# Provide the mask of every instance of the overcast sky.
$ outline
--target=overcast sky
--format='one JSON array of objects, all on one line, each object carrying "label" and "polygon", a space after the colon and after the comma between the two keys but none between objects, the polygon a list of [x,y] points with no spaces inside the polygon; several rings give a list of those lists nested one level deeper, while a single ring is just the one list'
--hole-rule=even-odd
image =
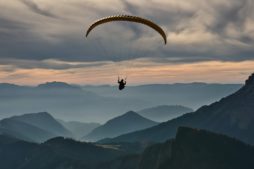
[{"label": "overcast sky", "polygon": [[[32,85],[49,81],[62,81],[81,84],[114,84],[118,75],[127,76],[129,84],[191,82],[195,81],[229,83],[242,83],[250,73],[254,72],[254,0],[248,0],[138,0],[34,0],[0,0],[0,82]],[[151,29],[143,25],[127,23],[112,23],[101,26],[92,31],[88,38],[85,38],[85,32],[92,22],[103,17],[117,14],[127,14],[140,16],[154,21],[164,29],[167,35],[168,44],[164,45],[161,36]]]}]

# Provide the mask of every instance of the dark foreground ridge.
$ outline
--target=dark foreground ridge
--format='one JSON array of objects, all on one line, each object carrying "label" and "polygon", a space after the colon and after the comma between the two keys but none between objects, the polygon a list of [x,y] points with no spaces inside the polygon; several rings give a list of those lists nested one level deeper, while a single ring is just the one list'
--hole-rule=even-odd
[{"label": "dark foreground ridge", "polygon": [[249,77],[246,81],[245,84],[247,86],[254,86],[254,73],[250,76]]},{"label": "dark foreground ridge", "polygon": [[223,135],[215,134],[204,130],[200,130],[183,127],[180,127],[177,132],[176,139],[167,141],[167,142],[160,144],[156,144],[152,146],[147,148],[142,155],[141,160],[139,167],[141,169],[164,169],[168,168],[173,169],[195,169],[199,168],[206,169],[250,169],[254,167],[254,148],[241,142]]},{"label": "dark foreground ridge", "polygon": [[125,153],[114,149],[100,147],[92,144],[79,142],[70,139],[66,139],[59,137],[52,139],[42,144],[38,144],[21,141],[9,141],[8,137],[0,135],[0,168],[3,169],[60,169],[58,168],[67,169],[85,169],[94,169],[97,165],[97,164],[112,160],[124,154]]},{"label": "dark foreground ridge", "polygon": [[0,165],[1,169],[60,169],[132,169],[190,169],[195,169],[199,168],[206,169],[254,169],[254,148],[233,138],[226,136],[213,133],[203,130],[193,129],[184,127],[180,127],[177,132],[176,139],[166,141],[166,142],[149,146],[142,153],[127,151],[116,146],[116,147],[108,145],[97,145],[90,143],[79,142],[69,139],[65,139],[61,137],[54,138],[42,144],[38,144],[26,142],[11,138],[7,136],[0,135]]}]

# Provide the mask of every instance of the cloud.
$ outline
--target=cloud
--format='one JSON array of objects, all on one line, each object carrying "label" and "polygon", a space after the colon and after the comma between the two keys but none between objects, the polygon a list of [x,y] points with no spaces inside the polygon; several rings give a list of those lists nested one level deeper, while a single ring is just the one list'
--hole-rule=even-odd
[{"label": "cloud", "polygon": [[0,66],[4,66],[2,67],[2,71],[13,72],[14,70],[21,69],[43,69],[60,70],[64,70],[81,68],[98,67],[103,66],[109,64],[111,64],[111,62],[67,62],[56,60],[48,59],[50,60],[28,60],[10,59],[4,58],[6,59],[1,59],[1,61]]},{"label": "cloud", "polygon": [[32,0],[19,0],[22,2],[32,11],[43,16],[55,18],[59,18],[54,14],[50,11],[50,10],[42,8],[43,7],[39,7],[41,6],[34,1]]},{"label": "cloud", "polygon": [[[30,27],[27,25],[23,23],[18,21],[14,21],[10,19],[4,18],[0,16],[0,43],[4,45],[6,42],[10,42],[10,40],[15,40],[15,38],[23,36],[25,38],[24,34],[26,34],[30,31]],[[3,54],[1,53],[0,53],[1,55]]]},{"label": "cloud", "polygon": [[238,1],[236,0],[231,0],[230,3],[225,3],[215,4],[213,5],[214,11],[212,12],[212,16],[213,18],[211,22],[207,24],[206,25],[207,30],[212,32],[213,33],[218,35],[223,39],[229,41],[238,41],[238,42],[246,45],[247,46],[253,46],[253,44],[254,36],[252,35],[253,31],[248,31],[246,27],[247,22],[249,22],[253,23],[254,19],[253,14],[253,10],[254,6],[253,1],[249,0]]},{"label": "cloud", "polygon": [[[41,62],[33,65],[40,67],[51,67],[44,62],[51,59],[68,62],[111,61],[116,61],[150,57],[152,59],[155,57],[168,62],[175,61],[184,63],[206,61],[210,60],[233,61],[254,60],[254,5],[252,0],[216,0],[212,1],[192,0],[188,1],[180,0],[159,1],[149,0],[142,0],[138,1],[130,0],[107,0],[102,2],[98,0],[91,0],[83,1],[79,0],[67,1],[60,1],[40,0],[36,1],[28,0],[14,0],[11,2],[0,2],[1,9],[6,9],[0,11],[0,63],[2,58],[8,58],[27,61],[29,60]],[[86,28],[95,20],[104,16],[117,14],[119,13],[127,13],[145,17],[154,21],[163,27],[167,33],[168,37],[168,44],[164,46],[160,36],[151,29],[142,25],[130,24],[106,24],[95,29],[87,40],[84,36]],[[68,69],[69,64],[50,66],[54,69]],[[59,16],[66,19],[51,19],[54,18],[59,18]],[[20,63],[15,62],[19,68]]]},{"label": "cloud", "polygon": [[49,81],[67,81],[68,83],[85,84],[115,84],[117,79],[117,75],[128,76],[128,85],[159,83],[169,83],[182,82],[186,83],[195,81],[198,82],[202,81],[203,82],[213,83],[217,82],[222,83],[243,83],[247,76],[253,72],[254,61],[234,62],[229,62],[213,61],[186,63],[169,64],[166,62],[160,62],[160,63],[145,59],[140,59],[135,62],[125,61],[121,63],[113,64],[114,63],[97,66],[68,69],[44,69],[38,68],[30,69],[20,68],[10,72],[3,71],[0,65],[0,81],[4,82],[31,85],[32,84],[37,84]]}]

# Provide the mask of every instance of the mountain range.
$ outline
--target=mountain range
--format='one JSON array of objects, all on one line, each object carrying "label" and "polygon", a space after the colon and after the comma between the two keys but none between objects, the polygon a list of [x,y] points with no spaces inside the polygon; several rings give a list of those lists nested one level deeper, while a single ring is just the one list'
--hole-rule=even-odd
[{"label": "mountain range", "polygon": [[195,82],[193,83],[185,83],[163,84],[153,84],[134,86],[127,86],[124,91],[120,93],[116,90],[114,90],[118,87],[105,85],[103,86],[86,86],[82,87],[84,90],[92,92],[100,96],[117,98],[120,99],[134,99],[145,102],[146,104],[144,107],[141,103],[141,107],[134,108],[129,106],[129,110],[138,110],[143,109],[149,107],[154,107],[160,105],[181,105],[189,107],[193,109],[197,109],[201,106],[209,104],[218,100],[228,95],[233,93],[242,87],[242,84],[225,84],[207,83]]},{"label": "mountain range", "polygon": [[183,105],[195,109],[200,106],[214,102],[221,98],[238,90],[243,85],[237,84],[209,84],[201,83],[179,84],[161,84],[134,86],[127,86],[123,92],[119,92],[117,86],[81,86],[69,84],[61,82],[50,82],[36,86],[22,86],[11,84],[0,84],[0,119],[16,115],[25,114],[29,112],[51,112],[53,116],[66,121],[72,121],[93,122],[104,123],[112,118],[120,115],[124,112],[132,110],[139,110],[160,105]]},{"label": "mountain range", "polygon": [[[150,105],[149,108],[137,113],[132,111],[127,112],[108,121],[104,124],[92,129],[97,123],[92,123],[91,125],[80,122],[68,122],[61,120],[57,120],[48,113],[45,112],[15,116],[0,120],[0,168],[3,169],[61,169],[150,169],[195,169],[199,168],[206,169],[254,169],[254,111],[254,73],[246,81],[244,86],[234,93],[219,100],[209,105],[204,106],[195,111],[181,115],[173,119],[160,123],[155,122],[140,115],[142,113],[145,115],[151,113],[155,119],[162,112],[163,117],[165,117],[163,106],[157,106]],[[80,94],[79,99],[83,100],[82,88],[77,86],[72,87],[67,84],[55,82],[52,84],[45,84],[34,89],[40,92],[35,95],[42,94],[41,98],[46,100],[48,96],[52,97],[49,103],[54,105],[54,97],[60,98],[67,97],[69,95],[74,97],[76,92]],[[8,88],[13,91],[3,90],[0,97],[5,95],[6,100],[20,97],[22,101],[22,91],[20,94],[19,86],[3,84],[4,88]],[[85,134],[88,130],[92,130],[86,137],[88,136],[95,140],[108,137],[116,137],[104,139],[94,143],[89,143],[77,141],[66,137],[75,137],[82,135],[82,131],[85,126],[91,127],[83,130]],[[89,90],[88,89],[87,94],[94,98],[101,98],[100,94]],[[30,87],[22,87],[23,92],[26,90],[30,96],[34,95]],[[120,101],[123,96],[107,96],[108,99],[112,97]],[[59,86],[55,90],[53,86]],[[154,94],[154,100],[158,96]],[[13,95],[8,95],[12,91]],[[167,116],[169,111],[165,111]],[[72,99],[72,97],[63,99]],[[75,133],[74,130],[80,130]]]},{"label": "mountain range", "polygon": [[0,122],[0,133],[14,138],[31,142],[41,143],[51,138],[61,136],[78,140],[84,140],[95,141],[107,137],[114,137],[126,133],[150,127],[155,125],[159,123],[150,120],[145,118],[134,112],[130,111],[120,116],[114,118],[110,120],[103,125],[96,123],[86,123],[74,121],[70,121],[56,120],[53,116],[46,112],[34,113],[30,114],[26,114],[18,116],[14,116],[9,118],[3,119]]},{"label": "mountain range", "polygon": [[12,116],[14,117],[4,119],[0,121],[0,133],[14,137],[20,139],[33,142],[42,142],[54,137],[59,136],[72,137],[72,133],[55,120],[49,113],[45,112],[40,112],[42,113],[24,114],[26,115],[16,116]]},{"label": "mountain range", "polygon": [[84,169],[82,168],[91,169],[164,169],[168,168],[177,169],[194,169],[198,168],[207,169],[252,169],[254,166],[254,147],[237,140],[224,135],[217,134],[203,130],[195,129],[184,127],[180,127],[177,132],[175,139],[168,140],[164,143],[154,144],[146,148],[141,152],[134,153],[126,151],[120,147],[113,147],[96,144],[75,141],[70,139],[66,139],[59,137],[51,139],[41,144],[31,143],[14,139],[8,136],[0,135],[0,163],[1,169],[35,169],[33,168],[40,169]]},{"label": "mountain range", "polygon": [[106,122],[105,124],[98,127],[93,130],[87,135],[83,138],[83,140],[96,141],[100,139],[107,138],[115,137],[122,134],[135,131],[140,130],[154,126],[159,123],[150,120],[145,118],[141,116],[135,112],[131,111],[128,112],[120,116],[114,118]]},{"label": "mountain range", "polygon": [[[71,122],[57,121],[49,113],[28,114],[4,119],[0,121],[0,132],[20,139],[35,142],[42,142],[48,139],[58,136],[71,137],[76,139],[80,139],[94,141],[101,139],[106,142],[132,142],[141,141],[161,142],[174,137],[176,133],[176,129],[180,126],[187,126],[197,128],[205,129],[216,132],[226,134],[230,136],[238,138],[248,143],[253,144],[254,140],[252,133],[254,131],[253,122],[253,108],[254,88],[253,75],[249,77],[244,86],[235,93],[216,102],[208,106],[204,106],[194,112],[186,114],[172,120],[159,124],[151,120],[145,118],[134,112],[130,112],[110,120],[101,126],[95,126],[98,124],[86,124],[79,122]],[[157,106],[157,107],[145,109],[139,112],[141,115],[150,115],[150,118],[155,118],[161,114],[165,115],[172,107],[164,106]],[[62,90],[69,88],[78,92],[82,90],[78,87],[73,87],[65,84],[54,82],[54,84],[45,84],[38,87],[43,89],[54,86],[60,86],[57,89],[52,91],[52,95]],[[182,111],[189,111],[190,109],[180,106],[173,107],[174,109],[178,107]],[[16,88],[16,86],[7,84],[6,87]]]},{"label": "mountain range", "polygon": [[122,135],[112,139],[108,139],[103,141],[110,142],[134,142],[141,141],[139,142],[150,140],[148,141],[162,142],[168,139],[175,137],[178,126],[185,126],[209,130],[215,132],[225,134],[229,136],[237,138],[245,142],[250,144],[254,144],[254,136],[253,134],[254,128],[254,75],[253,73],[246,81],[245,85],[243,87],[233,94],[221,99],[221,100],[212,104],[208,106],[204,106],[194,112],[186,114],[182,116],[172,120],[165,122],[153,127],[139,131]]}]

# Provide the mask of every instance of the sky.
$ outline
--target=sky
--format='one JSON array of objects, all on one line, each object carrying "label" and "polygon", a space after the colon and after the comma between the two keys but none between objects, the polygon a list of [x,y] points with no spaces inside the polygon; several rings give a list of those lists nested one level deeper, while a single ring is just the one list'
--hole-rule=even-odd
[{"label": "sky", "polygon": [[[50,81],[61,81],[78,84],[115,84],[118,75],[122,77],[127,77],[129,84],[170,83],[182,82],[235,83],[243,83],[247,76],[254,72],[254,0],[187,0],[95,0],[12,0],[8,1],[0,0],[0,83],[12,83],[26,85],[34,85]],[[126,14],[140,16],[151,20],[161,26],[166,33],[168,42],[165,46],[162,39],[158,33],[145,25],[122,22],[106,24],[94,29],[86,39],[85,33],[91,23],[100,18],[118,14]]]}]

